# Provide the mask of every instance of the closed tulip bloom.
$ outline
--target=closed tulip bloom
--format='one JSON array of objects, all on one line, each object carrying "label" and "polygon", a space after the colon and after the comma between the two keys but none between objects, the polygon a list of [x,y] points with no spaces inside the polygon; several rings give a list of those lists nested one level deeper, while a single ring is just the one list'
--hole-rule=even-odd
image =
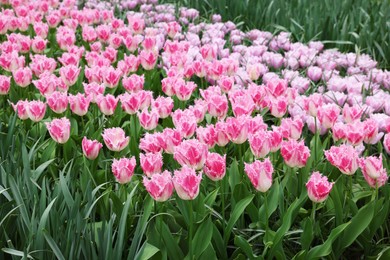
[{"label": "closed tulip bloom", "polygon": [[122,73],[119,69],[115,69],[111,66],[109,67],[108,67],[104,70],[103,77],[104,84],[109,88],[114,88],[117,86],[122,75]]},{"label": "closed tulip bloom", "polygon": [[126,148],[129,143],[130,137],[126,137],[125,134],[124,130],[121,128],[117,127],[115,128],[111,128],[105,129],[102,135],[104,141],[108,149],[115,152],[118,152]]},{"label": "closed tulip bloom", "polygon": [[64,117],[60,119],[54,119],[50,122],[46,122],[46,126],[52,139],[58,143],[63,144],[67,142],[70,136],[70,129],[71,125],[69,119],[65,117]]},{"label": "closed tulip bloom", "polygon": [[82,141],[82,147],[83,153],[88,159],[93,160],[97,158],[100,150],[103,146],[101,143],[96,140],[90,140],[85,137],[84,137]]},{"label": "closed tulip bloom", "polygon": [[389,154],[390,156],[390,133],[387,133],[384,137],[383,145],[388,155]]},{"label": "closed tulip bloom", "polygon": [[143,151],[147,153],[154,153],[161,152],[162,148],[163,149],[159,142],[157,138],[160,133],[156,133],[152,134],[146,133],[140,140],[139,148]]},{"label": "closed tulip bloom", "polygon": [[46,112],[46,105],[44,102],[35,100],[33,101],[28,102],[27,110],[27,114],[30,120],[37,122],[41,121],[44,117]]},{"label": "closed tulip bloom", "polygon": [[274,98],[278,97],[282,95],[286,92],[288,86],[288,82],[284,79],[280,79],[280,78],[275,77],[267,81],[266,86],[268,93],[272,95]]},{"label": "closed tulip bloom", "polygon": [[268,132],[264,130],[259,130],[254,134],[249,136],[248,140],[250,145],[250,148],[253,154],[256,158],[263,158],[267,156],[270,151],[270,145]]},{"label": "closed tulip bloom", "polygon": [[20,68],[14,71],[13,72],[13,77],[16,84],[21,87],[27,87],[32,81],[32,72],[30,68],[28,67],[24,67],[26,68]]},{"label": "closed tulip bloom", "polygon": [[141,126],[146,130],[152,130],[156,128],[158,124],[159,116],[158,112],[157,111],[153,109],[149,112],[147,108],[140,113],[138,113],[138,118]]},{"label": "closed tulip bloom", "polygon": [[322,106],[323,100],[323,95],[321,94],[315,93],[311,95],[304,99],[304,108],[306,112],[310,115],[314,117],[316,117],[318,112],[318,108]]},{"label": "closed tulip bloom", "polygon": [[322,76],[322,69],[320,67],[314,66],[310,66],[307,71],[307,75],[310,80],[311,78],[311,80],[316,82],[320,80]]},{"label": "closed tulip bloom", "polygon": [[366,157],[359,160],[359,165],[362,170],[363,173],[373,179],[378,179],[381,175],[382,170],[383,171],[387,171],[383,168],[382,157],[382,153],[379,157],[373,156]]},{"label": "closed tulip bloom", "polygon": [[227,133],[227,124],[224,122],[217,122],[215,126],[216,134],[216,144],[221,147],[227,146],[226,145],[230,142],[229,137]]},{"label": "closed tulip bloom", "polygon": [[288,106],[288,102],[285,97],[280,97],[276,99],[271,99],[270,110],[271,115],[272,115],[277,118],[281,118],[286,114]]},{"label": "closed tulip bloom", "polygon": [[329,150],[325,151],[325,156],[328,161],[334,166],[338,168],[341,172],[347,175],[351,175],[355,173],[358,168],[358,166],[359,156],[357,151],[353,146],[344,144],[338,147],[336,146],[332,146]]},{"label": "closed tulip bloom", "polygon": [[198,140],[192,139],[190,140],[185,140],[179,145],[174,148],[174,158],[181,166],[185,165],[192,168],[196,170],[201,170],[206,160],[208,152],[208,148],[206,144],[200,143]]},{"label": "closed tulip bloom", "polygon": [[99,96],[104,94],[105,88],[104,84],[99,84],[95,82],[93,82],[88,84],[84,83],[83,84],[85,94],[91,101],[89,102],[96,103],[97,101],[97,99]]},{"label": "closed tulip bloom", "polygon": [[357,105],[353,106],[352,107],[347,104],[345,104],[343,108],[342,113],[343,118],[346,123],[350,123],[355,121],[359,121],[364,112],[362,107]]},{"label": "closed tulip bloom", "polygon": [[213,148],[216,142],[217,134],[214,125],[208,125],[205,127],[201,127],[201,126],[197,128],[196,133],[197,139],[202,143],[203,143],[207,144],[209,149]]},{"label": "closed tulip bloom", "polygon": [[197,175],[195,170],[184,165],[181,170],[176,170],[174,171],[174,175],[172,180],[176,191],[179,197],[184,200],[192,200],[196,198],[198,196],[200,183],[202,179],[202,175],[201,173]]},{"label": "closed tulip bloom", "polygon": [[250,180],[252,184],[257,191],[264,192],[268,191],[269,189],[272,185],[272,175],[274,170],[271,161],[267,157],[263,162],[258,160],[256,160],[251,164],[249,164],[245,163],[245,172]]},{"label": "closed tulip bloom", "polygon": [[29,118],[27,111],[28,110],[28,106],[29,102],[26,100],[19,100],[16,104],[12,104],[12,106],[15,112],[17,112],[18,117],[22,120],[25,120]]},{"label": "closed tulip bloom", "polygon": [[137,92],[143,89],[144,85],[144,75],[141,75],[133,74],[128,77],[123,77],[122,82],[123,87],[129,92]]},{"label": "closed tulip bloom", "polygon": [[163,202],[168,200],[172,195],[174,186],[172,181],[172,177],[170,172],[166,170],[166,171],[152,175],[150,179],[144,176],[143,179],[143,183],[146,189],[150,195],[153,199],[159,202]]},{"label": "closed tulip bloom", "polygon": [[214,181],[218,181],[222,179],[225,175],[226,171],[226,153],[223,157],[217,153],[208,153],[208,154],[205,165],[204,166],[204,172],[210,179]]},{"label": "closed tulip bloom", "polygon": [[276,128],[276,126],[273,130],[268,132],[269,138],[270,152],[275,152],[279,150],[281,146],[283,139],[283,137],[280,128]]},{"label": "closed tulip bloom", "polygon": [[76,94],[78,95],[70,95],[69,94],[68,99],[70,106],[71,111],[75,114],[80,116],[84,116],[88,111],[91,99],[89,97],[85,97],[85,95],[80,93]]},{"label": "closed tulip bloom", "polygon": [[117,98],[110,94],[108,94],[104,96],[102,95],[98,96],[96,102],[101,112],[105,115],[109,116],[114,114],[118,102],[118,98]]},{"label": "closed tulip bloom", "polygon": [[345,128],[345,132],[346,138],[348,142],[349,143],[354,146],[356,146],[360,145],[363,141],[365,136],[364,127],[364,123],[362,122],[357,121],[353,123],[349,123]]},{"label": "closed tulip bloom", "polygon": [[378,133],[379,129],[378,124],[374,119],[370,118],[363,122],[364,126],[364,139],[363,141],[368,144],[373,144],[377,142],[379,138],[378,137]]},{"label": "closed tulip bloom", "polygon": [[247,117],[243,116],[239,116],[241,117],[231,117],[227,118],[226,123],[227,127],[226,128],[226,132],[229,137],[230,141],[237,144],[241,144],[245,142],[247,140],[248,136],[248,127],[246,121],[247,123]]},{"label": "closed tulip bloom", "polygon": [[232,106],[232,109],[235,116],[247,115],[251,115],[253,111],[255,108],[255,104],[249,93],[250,92],[240,91],[242,90],[237,90],[229,93],[229,99]]},{"label": "closed tulip bloom", "polygon": [[318,116],[319,121],[322,125],[323,127],[328,128],[328,129],[333,127],[333,126],[336,122],[340,113],[340,108],[335,104],[328,104],[326,105],[321,106],[323,107],[319,107],[317,116]]},{"label": "closed tulip bloom", "polygon": [[328,181],[327,177],[326,176],[322,176],[319,172],[313,172],[308,181],[306,184],[309,199],[316,203],[318,203],[322,202],[326,200],[334,184],[334,183]]},{"label": "closed tulip bloom", "polygon": [[221,120],[225,118],[227,114],[229,106],[228,105],[228,101],[225,95],[220,95],[214,94],[207,98],[207,107],[208,113],[212,116],[216,117]]},{"label": "closed tulip bloom", "polygon": [[58,114],[60,114],[66,111],[68,104],[68,98],[67,93],[59,92],[60,91],[56,91],[51,94],[46,96],[48,106],[49,106],[52,111]]},{"label": "closed tulip bloom", "polygon": [[387,172],[385,168],[383,168],[382,159],[382,155],[379,156],[381,157],[374,157],[374,156],[363,158],[359,161],[359,165],[362,170],[363,175],[370,187],[374,188],[378,188],[386,184],[388,179],[388,177]]},{"label": "closed tulip bloom", "polygon": [[113,174],[116,179],[120,184],[124,184],[130,182],[132,177],[133,176],[136,165],[136,161],[134,156],[130,158],[128,158],[114,159],[112,165],[112,170]]},{"label": "closed tulip bloom", "polygon": [[140,164],[143,171],[146,176],[150,177],[154,174],[159,173],[161,173],[163,162],[162,154],[160,153],[152,153],[142,154],[141,152],[140,157]]},{"label": "closed tulip bloom", "polygon": [[299,118],[294,120],[290,118],[283,118],[281,124],[281,131],[283,135],[284,138],[291,138],[297,140],[301,137],[302,131],[304,125],[302,120]]},{"label": "closed tulip bloom", "polygon": [[67,86],[71,86],[75,84],[78,78],[81,68],[74,65],[70,65],[62,67],[61,67],[59,72],[62,80]]},{"label": "closed tulip bloom", "polygon": [[165,152],[169,154],[173,154],[174,152],[174,148],[181,143],[182,139],[182,137],[179,130],[175,129],[167,128],[165,128],[162,133],[157,133],[156,136],[157,142],[158,144],[164,151]]},{"label": "closed tulip bloom", "polygon": [[342,140],[346,139],[346,130],[347,126],[344,123],[338,122],[337,123],[336,122],[332,128],[332,133],[334,141]]},{"label": "closed tulip bloom", "polygon": [[281,147],[281,154],[286,164],[287,165],[291,167],[296,167],[301,168],[305,166],[308,158],[309,158],[310,154],[310,149],[304,145],[304,142],[302,141],[299,142],[293,139],[291,139],[287,141],[283,141]]},{"label": "closed tulip bloom", "polygon": [[172,98],[170,97],[166,97],[160,96],[153,101],[152,102],[152,108],[156,109],[158,113],[160,118],[167,118],[171,113],[174,106],[174,103]]},{"label": "closed tulip bloom", "polygon": [[176,84],[173,86],[174,90],[174,92],[179,100],[184,101],[186,101],[190,99],[191,95],[197,86],[194,82],[188,82],[182,81],[182,84]]},{"label": "closed tulip bloom", "polygon": [[152,70],[155,66],[157,62],[158,54],[157,52],[151,51],[142,50],[139,55],[141,64],[144,69],[147,70]]},{"label": "closed tulip bloom", "polygon": [[7,95],[10,89],[10,81],[11,77],[3,76],[5,75],[0,75],[0,95]]}]

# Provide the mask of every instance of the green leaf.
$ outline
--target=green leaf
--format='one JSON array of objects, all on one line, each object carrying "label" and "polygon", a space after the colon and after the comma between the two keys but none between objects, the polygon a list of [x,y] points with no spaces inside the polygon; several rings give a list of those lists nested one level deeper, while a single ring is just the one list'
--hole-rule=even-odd
[{"label": "green leaf", "polygon": [[174,260],[180,260],[184,259],[184,255],[178,244],[178,242],[173,238],[172,233],[169,229],[167,225],[163,222],[161,224],[162,233],[161,235],[163,240],[169,256]]},{"label": "green leaf", "polygon": [[16,256],[24,257],[27,256],[27,258],[34,259],[31,255],[27,254],[27,255],[22,251],[17,250],[10,248],[2,248],[2,251],[8,254],[10,254]]},{"label": "green leaf", "polygon": [[[120,259],[122,258],[122,254],[124,250],[123,245],[124,241],[124,237],[126,229],[126,222],[130,204],[132,199],[132,197],[130,194],[127,198],[126,202],[122,211],[118,231],[118,242],[116,248],[115,246],[116,259]],[[134,188],[133,191],[135,190]]]},{"label": "green leaf", "polygon": [[356,215],[351,219],[351,223],[340,238],[340,242],[338,245],[340,249],[346,248],[347,247],[353,243],[358,237],[368,226],[371,222],[373,218],[374,214],[375,201],[372,201],[361,208],[360,208]]},{"label": "green leaf", "polygon": [[46,226],[46,223],[48,219],[50,211],[55,202],[57,198],[54,198],[49,204],[44,211],[40,219],[38,227],[36,240],[37,246],[37,248],[43,248],[43,232]]},{"label": "green leaf", "polygon": [[32,178],[35,181],[37,181],[46,168],[56,159],[52,159],[43,163],[37,168],[31,172]]},{"label": "green leaf", "polygon": [[255,256],[254,257],[253,252],[250,244],[245,239],[240,236],[236,236],[234,240],[234,244],[244,252],[248,258],[249,259],[253,259]]},{"label": "green leaf", "polygon": [[303,231],[301,237],[301,239],[302,249],[307,250],[308,250],[313,239],[313,222],[311,217],[309,215],[304,222],[303,227]]},{"label": "green leaf", "polygon": [[156,253],[160,251],[158,248],[146,242],[145,242],[141,248],[140,250],[135,257],[135,260],[146,260],[152,258]]},{"label": "green leaf", "polygon": [[53,252],[57,258],[57,259],[61,260],[65,260],[65,258],[61,252],[58,246],[53,239],[48,233],[47,231],[44,231],[43,235],[50,247],[53,251]]},{"label": "green leaf", "polygon": [[305,257],[305,259],[313,259],[327,256],[328,255],[332,252],[332,244],[337,237],[350,225],[350,222],[348,222],[340,225],[332,230],[329,236],[325,242],[321,245],[319,245],[311,249]]},{"label": "green leaf", "polygon": [[[252,195],[247,197],[246,197],[239,201],[237,203],[232,211],[230,218],[228,222],[225,230],[225,234],[231,234],[233,227],[237,221],[244,211],[246,207],[247,207],[254,197],[254,195]],[[225,239],[225,244],[229,243],[228,242],[229,236],[226,236]]]},{"label": "green leaf", "polygon": [[193,239],[193,246],[195,254],[195,258],[198,259],[199,257],[205,250],[209,244],[211,240],[212,236],[212,223],[209,217],[208,219],[203,222],[199,227]]}]

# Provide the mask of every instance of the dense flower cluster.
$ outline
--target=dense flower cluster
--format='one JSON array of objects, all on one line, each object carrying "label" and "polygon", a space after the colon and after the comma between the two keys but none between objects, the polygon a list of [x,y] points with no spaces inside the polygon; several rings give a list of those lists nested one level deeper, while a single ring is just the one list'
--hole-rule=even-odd
[{"label": "dense flower cluster", "polygon": [[[0,76],[0,95],[7,95],[13,91],[34,90],[36,99],[13,100],[12,105],[20,120],[45,121],[50,136],[61,145],[70,139],[71,123],[65,116],[71,114],[84,117],[94,109],[100,117],[114,117],[121,112],[136,117],[144,133],[139,140],[132,140],[122,125],[106,127],[98,140],[89,140],[90,136],[85,136],[80,145],[85,156],[92,160],[98,158],[103,141],[107,149],[116,152],[124,151],[132,141],[139,143],[140,154],[129,158],[113,159],[112,172],[119,183],[129,182],[138,166],[145,174],[143,182],[147,190],[156,201],[165,201],[170,197],[174,188],[180,198],[187,200],[196,198],[203,175],[215,181],[221,180],[226,174],[226,154],[217,153],[215,147],[224,147],[230,143],[238,146],[248,142],[253,156],[253,163],[245,164],[245,171],[255,189],[264,192],[272,185],[273,166],[269,156],[279,151],[287,166],[303,168],[312,154],[301,133],[306,126],[313,134],[332,135],[335,145],[325,152],[326,159],[344,174],[351,175],[360,167],[369,185],[375,187],[384,185],[388,177],[382,165],[382,157],[364,157],[361,152],[365,146],[381,142],[385,150],[390,154],[390,72],[375,68],[377,63],[367,55],[326,50],[321,42],[295,43],[290,40],[290,34],[285,32],[276,35],[260,30],[242,31],[232,22],[222,22],[219,16],[213,15],[211,23],[197,21],[198,11],[181,7],[177,21],[174,7],[170,5],[159,5],[154,1],[122,1],[119,8],[129,10],[139,6],[139,12],[128,11],[125,21],[114,17],[113,9],[105,9],[105,3],[88,2],[85,9],[78,10],[76,1],[0,1],[11,5],[13,9],[3,9],[0,13],[0,35],[7,38],[0,45],[0,66],[6,75]],[[315,171],[307,184],[310,199],[323,202],[333,185]],[[170,172],[164,166],[163,154],[171,155],[182,168]],[[158,86],[151,86],[150,73],[162,75]],[[281,124],[270,125],[263,114]],[[172,122],[172,127],[162,127],[162,122]]]}]

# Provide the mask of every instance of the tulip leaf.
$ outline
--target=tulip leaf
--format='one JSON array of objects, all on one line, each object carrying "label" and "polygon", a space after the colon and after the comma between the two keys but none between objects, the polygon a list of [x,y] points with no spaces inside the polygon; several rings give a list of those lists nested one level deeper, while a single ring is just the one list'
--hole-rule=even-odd
[{"label": "tulip leaf", "polygon": [[[247,197],[246,197],[239,201],[237,203],[234,207],[232,211],[232,213],[226,227],[225,232],[226,234],[230,234],[235,224],[244,211],[246,207],[247,207],[254,197],[254,195],[252,195]],[[228,241],[229,236],[226,236],[225,239],[225,245]]]},{"label": "tulip leaf", "polygon": [[171,231],[169,229],[167,225],[163,222],[162,221],[161,228],[162,232],[161,235],[168,253],[171,259],[175,260],[179,260],[184,259],[184,255],[177,242],[174,238]]},{"label": "tulip leaf", "polygon": [[195,254],[195,258],[198,259],[201,254],[205,251],[211,240],[212,236],[212,223],[209,217],[208,219],[203,222],[199,227],[197,230],[193,239],[193,246]]},{"label": "tulip leaf", "polygon": [[141,248],[140,250],[135,257],[135,260],[146,260],[152,258],[156,253],[160,251],[158,248],[146,242],[145,242]]}]

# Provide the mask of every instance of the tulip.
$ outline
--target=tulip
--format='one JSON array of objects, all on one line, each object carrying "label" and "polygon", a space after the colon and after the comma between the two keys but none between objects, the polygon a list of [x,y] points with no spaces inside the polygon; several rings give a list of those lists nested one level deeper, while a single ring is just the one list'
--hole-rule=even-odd
[{"label": "tulip", "polygon": [[158,124],[159,116],[158,112],[157,111],[152,109],[150,113],[146,107],[141,113],[138,113],[138,118],[141,126],[146,130],[152,130],[156,128]]},{"label": "tulip", "polygon": [[130,182],[132,177],[134,173],[134,170],[136,166],[136,161],[134,156],[130,158],[128,158],[114,159],[112,165],[112,171],[116,179],[120,184],[124,184]]},{"label": "tulip", "polygon": [[146,176],[150,177],[154,174],[159,173],[161,173],[163,162],[162,154],[160,153],[152,153],[142,154],[141,152],[140,157],[140,164],[143,171]]},{"label": "tulip", "polygon": [[41,121],[45,115],[46,111],[46,104],[41,101],[37,101],[36,100],[28,102],[27,109],[27,114],[30,120],[37,122]]},{"label": "tulip", "polygon": [[349,145],[342,145],[338,147],[334,146],[332,146],[329,150],[325,151],[325,156],[330,163],[334,166],[338,168],[341,172],[347,175],[351,175],[355,173],[358,167],[358,163],[359,159],[358,157],[358,153],[353,146]]},{"label": "tulip", "polygon": [[390,133],[387,133],[384,137],[383,145],[388,155],[389,154],[390,156]]},{"label": "tulip", "polygon": [[117,98],[110,94],[104,95],[106,96],[100,95],[98,96],[96,102],[101,112],[105,115],[109,116],[114,114],[118,102],[118,98]]},{"label": "tulip", "polygon": [[239,116],[241,117],[231,117],[227,118],[226,123],[226,132],[229,137],[229,140],[233,142],[233,143],[240,144],[244,143],[247,140],[248,136],[248,132],[247,117],[243,116]]},{"label": "tulip", "polygon": [[124,149],[129,143],[130,137],[126,137],[125,134],[124,130],[121,128],[117,127],[115,128],[111,128],[105,129],[102,135],[104,141],[108,149],[112,151],[118,152]]},{"label": "tulip", "polygon": [[15,112],[17,112],[18,117],[22,120],[25,120],[29,118],[27,111],[28,110],[28,106],[29,102],[26,100],[19,100],[16,104],[12,104],[12,106]]},{"label": "tulip", "polygon": [[263,130],[259,130],[254,134],[249,136],[248,140],[250,145],[250,148],[253,154],[256,158],[263,158],[269,154],[270,150],[270,145],[268,132]]},{"label": "tulip", "polygon": [[192,139],[190,140],[185,140],[179,145],[174,148],[174,158],[181,166],[185,165],[192,168],[196,170],[201,170],[206,160],[208,152],[208,148],[206,144],[200,143],[198,140]]},{"label": "tulip", "polygon": [[293,139],[292,139],[288,141],[283,141],[281,147],[281,154],[286,164],[291,167],[296,167],[301,168],[305,166],[308,158],[309,158],[310,154],[310,149],[304,145],[304,142],[302,141],[299,142]]},{"label": "tulip", "polygon": [[143,89],[144,85],[144,75],[138,76],[140,75],[134,74],[130,75],[132,76],[127,77],[123,77],[122,82],[123,87],[129,92],[137,92]]},{"label": "tulip", "polygon": [[319,122],[326,128],[332,128],[333,126],[336,122],[340,113],[340,108],[335,104],[328,104],[318,108],[318,114],[317,114]]},{"label": "tulip", "polygon": [[245,172],[253,185],[255,189],[261,192],[265,192],[271,187],[272,183],[272,174],[274,169],[271,162],[268,158],[263,161],[263,162],[256,160],[251,164],[249,164],[245,163]]},{"label": "tulip", "polygon": [[79,93],[76,95],[69,95],[68,99],[69,101],[71,111],[75,114],[80,116],[84,116],[88,111],[91,99],[90,97],[85,97],[85,95],[83,94]]},{"label": "tulip", "polygon": [[68,86],[73,86],[76,82],[78,78],[81,68],[78,67],[74,65],[70,65],[62,67],[61,67],[59,72],[62,79],[64,83]]},{"label": "tulip", "polygon": [[32,72],[30,68],[28,67],[24,67],[26,68],[20,68],[14,71],[13,72],[13,77],[16,84],[21,87],[27,87],[32,81]]},{"label": "tulip", "polygon": [[96,140],[90,140],[85,137],[84,137],[82,141],[82,147],[83,153],[88,159],[92,160],[96,159],[98,155],[100,150],[103,146],[101,143]]},{"label": "tulip", "polygon": [[152,102],[152,109],[156,109],[158,113],[160,118],[165,118],[169,117],[171,113],[174,106],[174,103],[172,98],[170,97],[166,97],[160,96],[153,101]]},{"label": "tulip", "polygon": [[0,75],[0,95],[7,95],[10,89],[10,81],[11,77],[3,76],[5,75]]},{"label": "tulip", "polygon": [[306,183],[306,187],[308,191],[308,195],[310,199],[311,200],[316,203],[319,203],[325,201],[329,194],[334,184],[334,183],[329,182],[327,177],[326,176],[322,176],[319,172],[313,172],[309,179],[310,180]]},{"label": "tulip", "polygon": [[52,111],[58,114],[60,114],[67,110],[68,102],[68,98],[67,93],[64,93],[56,91],[51,94],[46,96],[48,106],[49,106]]},{"label": "tulip", "polygon": [[198,140],[202,143],[203,143],[207,144],[209,149],[213,148],[216,142],[217,134],[214,126],[212,125],[208,125],[205,127],[201,127],[201,126],[196,129],[196,135]]},{"label": "tulip", "polygon": [[214,181],[218,181],[222,179],[225,175],[226,171],[226,153],[223,157],[217,153],[208,153],[208,154],[204,167],[204,171],[207,176],[212,180]]},{"label": "tulip", "polygon": [[363,175],[370,187],[374,188],[378,188],[386,184],[388,179],[387,171],[386,170],[383,166],[382,161],[382,155],[380,155],[380,157],[371,156],[369,157],[363,158],[359,161],[359,165],[362,170]]},{"label": "tulip", "polygon": [[202,175],[201,173],[197,175],[195,170],[184,165],[181,170],[176,170],[174,171],[174,175],[172,180],[176,191],[179,197],[184,200],[192,200],[196,198],[198,196],[200,183],[202,179]]},{"label": "tulip", "polygon": [[71,125],[69,120],[65,117],[64,117],[60,119],[54,119],[50,122],[46,122],[46,126],[49,132],[49,133],[53,140],[61,144],[63,144],[67,142],[70,136],[70,129]]},{"label": "tulip", "polygon": [[172,180],[171,172],[167,171],[167,170],[159,174],[157,173],[153,175],[152,175],[150,179],[144,176],[143,179],[143,183],[146,189],[150,195],[155,200],[159,202],[163,202],[168,200],[171,196],[173,192],[173,188],[174,186]]}]

